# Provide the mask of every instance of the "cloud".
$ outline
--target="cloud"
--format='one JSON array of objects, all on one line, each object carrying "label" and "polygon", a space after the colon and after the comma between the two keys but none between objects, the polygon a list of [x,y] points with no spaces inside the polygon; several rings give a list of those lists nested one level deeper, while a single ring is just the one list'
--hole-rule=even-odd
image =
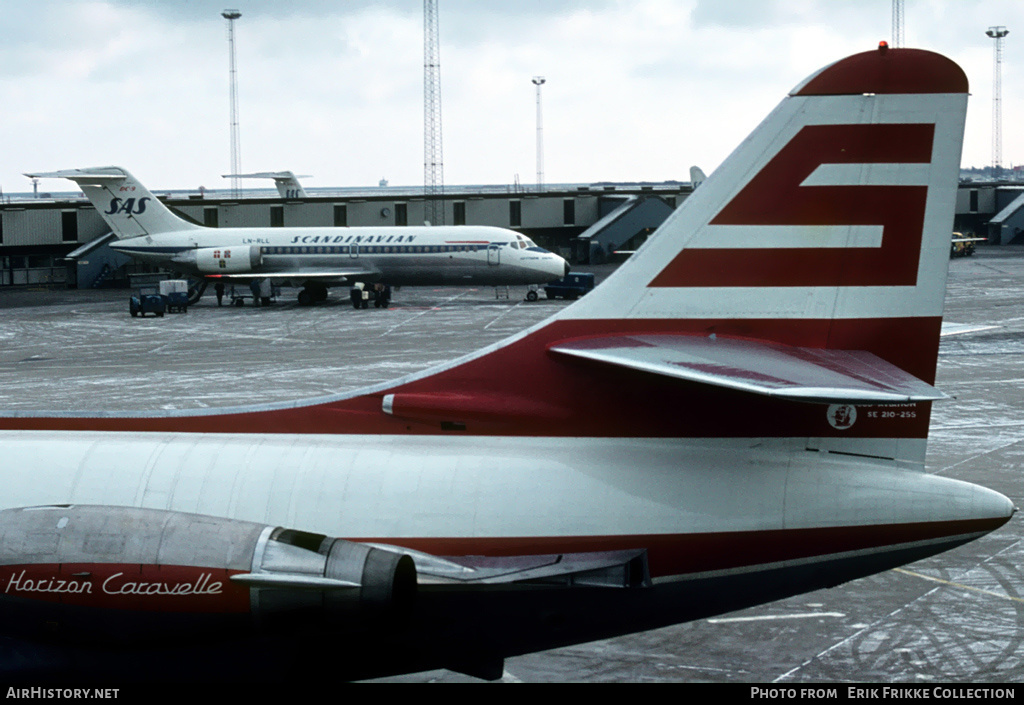
[{"label": "cloud", "polygon": [[[584,0],[499,2],[440,0],[442,99],[447,183],[532,182],[535,169],[535,90],[530,77],[546,75],[543,94],[546,180],[557,181],[686,179],[691,163],[712,170],[788,91],[811,72],[847,54],[870,49],[891,32],[889,0],[839,1]],[[7,192],[28,187],[21,171],[122,163],[159,188],[227,185],[219,176],[229,169],[228,61],[223,2],[152,0],[44,0],[5,3],[5,21],[0,27],[0,89],[5,97],[0,138],[5,147],[0,183]],[[245,170],[287,169],[315,175],[311,185],[367,186],[386,176],[396,185],[422,182],[423,88],[422,4],[419,0],[240,2],[237,39],[242,161]],[[963,65],[973,84],[964,162],[984,164],[991,156],[991,42],[983,33],[988,24],[1006,24],[1011,30],[1003,59],[1004,162],[1024,161],[1024,139],[1009,128],[1021,108],[1015,77],[1024,63],[1024,43],[1014,40],[1017,25],[1024,27],[1024,3],[1001,0],[912,0],[906,3],[907,41],[945,53]]]}]

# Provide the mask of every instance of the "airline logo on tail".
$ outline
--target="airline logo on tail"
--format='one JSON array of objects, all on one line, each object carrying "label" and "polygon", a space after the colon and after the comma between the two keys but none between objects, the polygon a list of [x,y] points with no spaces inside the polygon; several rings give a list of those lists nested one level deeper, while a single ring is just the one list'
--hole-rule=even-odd
[{"label": "airline logo on tail", "polygon": [[109,209],[103,212],[108,215],[118,214],[135,215],[140,215],[144,213],[146,209],[146,202],[151,199],[147,197],[139,198],[137,204],[135,198],[122,199],[116,197],[111,199]]},{"label": "airline logo on tail", "polygon": [[[849,232],[836,242],[823,242],[823,228],[793,231],[785,235],[786,243],[765,248],[749,242],[746,246],[684,249],[649,283],[653,287],[916,286],[928,189],[925,180],[932,155],[935,124],[805,125],[707,224],[718,226],[881,226],[881,243],[870,247],[851,241]],[[878,179],[885,181],[890,167],[906,168],[907,164],[922,164],[920,185],[877,184]],[[871,174],[876,184],[863,185],[864,174]]]}]

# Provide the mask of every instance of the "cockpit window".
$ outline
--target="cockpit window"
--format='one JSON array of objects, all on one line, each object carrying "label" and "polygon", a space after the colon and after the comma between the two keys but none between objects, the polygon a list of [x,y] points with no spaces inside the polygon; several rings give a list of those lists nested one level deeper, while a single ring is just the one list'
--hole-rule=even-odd
[{"label": "cockpit window", "polygon": [[531,239],[518,235],[517,236],[517,240],[503,243],[494,243],[498,245],[506,245],[513,249],[521,249],[536,248],[537,246]]}]

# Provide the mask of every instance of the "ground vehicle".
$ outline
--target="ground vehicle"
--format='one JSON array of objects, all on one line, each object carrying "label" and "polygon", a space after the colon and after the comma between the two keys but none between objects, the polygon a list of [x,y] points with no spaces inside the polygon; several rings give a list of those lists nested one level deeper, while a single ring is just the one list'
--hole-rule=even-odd
[{"label": "ground vehicle", "polygon": [[544,288],[547,298],[552,299],[560,297],[573,300],[585,294],[593,289],[595,284],[594,273],[570,273],[558,280],[546,284]]},{"label": "ground vehicle", "polygon": [[159,288],[159,292],[163,299],[168,313],[187,313],[188,301],[188,282],[185,280],[165,280],[160,282]]},{"label": "ground vehicle", "polygon": [[354,286],[350,289],[350,298],[355,309],[368,308],[370,302],[372,301],[375,308],[389,308],[391,299],[391,290],[390,286],[378,283],[369,286],[361,282],[356,282]]},{"label": "ground vehicle", "polygon": [[985,238],[968,236],[958,232],[953,232],[952,236],[950,256],[952,258],[964,257],[973,255],[975,251],[975,243],[985,241]]},{"label": "ground vehicle", "polygon": [[147,313],[151,313],[159,317],[164,315],[166,308],[165,298],[161,296],[157,287],[149,286],[145,287],[140,287],[137,295],[131,296],[129,303],[129,311],[132,317],[143,316]]}]

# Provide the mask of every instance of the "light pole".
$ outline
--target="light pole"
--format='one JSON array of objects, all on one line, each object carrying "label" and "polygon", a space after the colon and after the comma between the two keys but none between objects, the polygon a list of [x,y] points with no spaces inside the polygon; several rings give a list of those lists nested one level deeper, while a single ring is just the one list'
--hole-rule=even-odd
[{"label": "light pole", "polygon": [[1001,158],[1001,75],[1002,49],[1003,38],[1010,32],[1003,26],[992,26],[986,31],[986,35],[994,40],[993,93],[992,124],[992,150],[993,176],[998,179],[1002,173]]},{"label": "light pole", "polygon": [[547,82],[544,76],[534,76],[531,81],[536,87],[536,137],[537,187],[538,191],[543,190],[544,180],[543,137],[542,103],[541,100],[541,86]]},{"label": "light pole", "polygon": [[228,23],[230,97],[231,162],[231,181],[232,195],[235,199],[240,197],[240,180],[238,176],[241,172],[240,159],[240,146],[238,108],[237,76],[235,46],[234,37],[234,21],[241,17],[241,13],[234,9],[226,9],[221,13]]}]

